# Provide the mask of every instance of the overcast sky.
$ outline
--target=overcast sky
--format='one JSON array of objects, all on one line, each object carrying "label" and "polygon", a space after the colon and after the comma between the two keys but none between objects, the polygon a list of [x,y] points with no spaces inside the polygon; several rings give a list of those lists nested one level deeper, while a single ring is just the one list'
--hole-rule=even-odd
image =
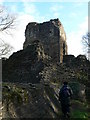
[{"label": "overcast sky", "polygon": [[[14,51],[15,51],[19,50],[23,48],[23,43],[25,40],[24,34],[26,25],[30,22],[39,22],[49,21],[50,19],[54,19],[59,18],[64,27],[65,32],[66,32],[68,48],[68,54],[72,54],[76,56],[80,54],[84,54],[81,39],[82,41],[82,37],[88,30],[88,0],[78,0],[81,2],[75,2],[62,0],[66,2],[55,2],[54,0],[50,0],[49,2],[46,0],[43,2],[36,2],[35,0],[31,0],[34,2],[30,2],[30,0],[27,1],[28,0],[19,0],[19,3],[18,0],[13,0],[13,3],[12,0],[0,0],[0,4],[6,6],[9,12],[15,14],[17,19],[16,26],[16,30],[13,31],[13,35],[12,37],[7,35],[2,35],[3,38],[14,47]],[[60,0],[55,0],[58,1]],[[37,0],[39,1],[41,0]]]}]

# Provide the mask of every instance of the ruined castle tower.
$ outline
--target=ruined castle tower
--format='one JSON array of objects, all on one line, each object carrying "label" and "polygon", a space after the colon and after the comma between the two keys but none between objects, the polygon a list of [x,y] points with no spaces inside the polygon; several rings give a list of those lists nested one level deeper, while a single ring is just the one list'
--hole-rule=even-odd
[{"label": "ruined castle tower", "polygon": [[67,55],[67,49],[66,36],[63,26],[59,20],[60,19],[53,19],[51,20],[43,23],[39,23],[33,22],[29,23],[26,27],[25,34],[25,41],[23,46],[24,50],[28,45],[33,43],[33,42],[37,41],[41,43],[43,45],[45,54],[49,55],[55,62],[59,62],[62,63],[63,59],[63,55]]}]

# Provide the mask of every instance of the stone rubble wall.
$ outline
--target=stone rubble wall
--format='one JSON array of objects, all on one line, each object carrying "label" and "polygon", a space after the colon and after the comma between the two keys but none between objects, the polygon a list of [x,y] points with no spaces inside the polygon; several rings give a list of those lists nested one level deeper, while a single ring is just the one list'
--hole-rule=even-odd
[{"label": "stone rubble wall", "polygon": [[41,43],[43,45],[45,54],[49,55],[55,62],[62,62],[63,60],[63,55],[67,55],[67,49],[66,36],[63,26],[59,20],[60,19],[53,19],[55,20],[51,20],[47,22],[41,23],[32,22],[27,25],[26,27],[25,34],[25,41],[23,46],[24,50],[28,45],[33,43],[33,42],[37,41]]}]

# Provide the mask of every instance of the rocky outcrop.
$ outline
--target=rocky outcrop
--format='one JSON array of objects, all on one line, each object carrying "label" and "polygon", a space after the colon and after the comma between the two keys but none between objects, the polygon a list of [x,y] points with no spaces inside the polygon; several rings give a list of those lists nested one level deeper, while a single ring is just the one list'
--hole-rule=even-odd
[{"label": "rocky outcrop", "polygon": [[61,62],[62,64],[63,59],[63,55],[66,55],[67,53],[67,49],[66,36],[63,26],[59,20],[60,19],[54,19],[47,22],[41,23],[35,23],[37,22],[30,23],[26,26],[25,35],[25,41],[23,47],[24,48],[25,48],[30,44],[31,44],[35,41],[39,41],[41,44],[42,42],[42,44],[44,48],[45,54],[49,55],[53,60],[53,61],[57,62]]},{"label": "rocky outcrop", "polygon": [[[6,119],[13,118],[19,118],[17,119],[26,118],[30,119],[33,118],[57,118],[59,117],[61,112],[60,109],[60,104],[57,98],[56,99],[56,94],[52,87],[49,86],[49,84],[14,84],[16,83],[12,84],[9,83],[3,86],[3,111],[2,109],[3,114],[3,118],[8,118]],[[8,93],[8,87],[10,88]],[[7,88],[5,87],[8,86]],[[7,96],[6,94],[7,91]]]},{"label": "rocky outcrop", "polygon": [[19,51],[10,56],[10,58],[6,60],[3,60],[3,73],[2,71],[3,77],[3,83],[5,80],[5,82],[9,81],[10,82],[22,82],[26,83],[26,82],[30,83],[28,82],[33,83],[38,83],[40,81],[41,77],[39,73],[40,73],[40,70],[41,72],[44,66],[44,63],[43,63],[45,59],[47,59],[44,53],[43,46],[39,43],[33,43],[33,44],[28,46],[26,49],[22,50]]}]

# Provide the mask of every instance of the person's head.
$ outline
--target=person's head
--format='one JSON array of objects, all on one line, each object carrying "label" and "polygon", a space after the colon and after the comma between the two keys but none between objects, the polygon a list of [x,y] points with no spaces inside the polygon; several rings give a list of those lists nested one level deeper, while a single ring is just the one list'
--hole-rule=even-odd
[{"label": "person's head", "polygon": [[64,85],[68,85],[68,82],[66,81],[63,82]]}]

